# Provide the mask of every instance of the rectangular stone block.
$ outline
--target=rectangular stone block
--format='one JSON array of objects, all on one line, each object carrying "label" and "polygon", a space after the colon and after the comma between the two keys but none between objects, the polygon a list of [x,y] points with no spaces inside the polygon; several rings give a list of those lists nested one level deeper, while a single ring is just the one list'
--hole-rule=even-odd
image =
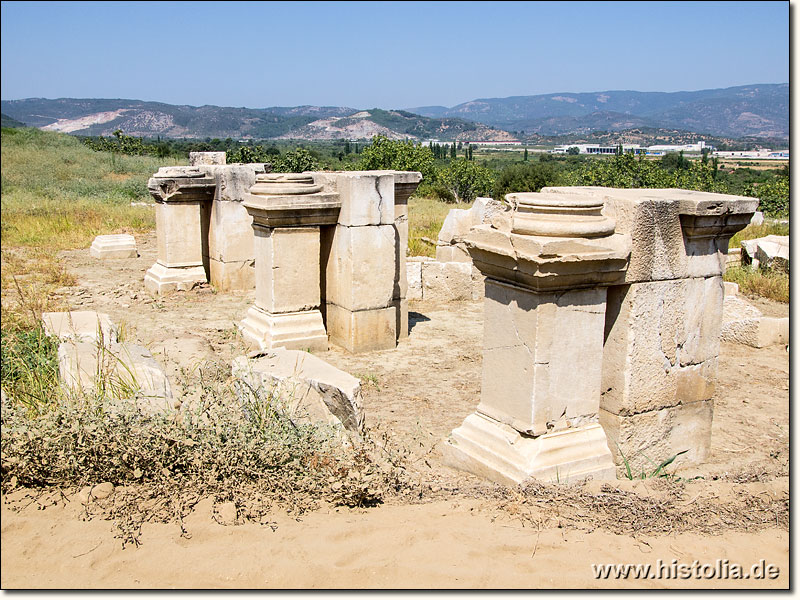
[{"label": "rectangular stone block", "polygon": [[399,265],[397,259],[397,231],[393,225],[354,227],[338,225],[334,228],[328,228],[322,234],[326,236],[322,243],[325,248],[330,248],[325,269],[325,297],[326,301],[351,311],[389,307],[395,297],[396,283],[399,279]]},{"label": "rectangular stone block", "polygon": [[394,191],[394,176],[389,174],[377,174],[368,171],[341,172],[336,175],[336,186],[341,202],[338,224],[348,226],[383,225],[392,225],[395,220]]},{"label": "rectangular stone block", "polygon": [[220,201],[211,202],[208,249],[209,257],[214,260],[224,262],[251,261],[255,256],[253,237],[252,218],[240,202]]},{"label": "rectangular stone block", "polygon": [[394,299],[403,299],[407,297],[408,293],[408,284],[406,260],[407,256],[408,230],[408,223],[407,219],[398,219],[395,223],[395,228],[397,232],[396,255],[397,275],[393,295]]},{"label": "rectangular stone block", "polygon": [[472,300],[472,264],[464,262],[450,262],[426,261],[421,264],[421,271],[423,294],[423,300],[443,302]]},{"label": "rectangular stone block", "polygon": [[471,263],[472,260],[464,245],[448,245],[446,246],[440,245],[436,247],[436,260],[440,262],[460,262]]},{"label": "rectangular stone block", "polygon": [[201,203],[194,202],[186,203],[158,203],[156,207],[156,218],[158,257],[158,262],[165,267],[176,267],[203,266],[203,239],[202,208]]},{"label": "rectangular stone block", "polygon": [[67,312],[48,312],[42,313],[42,323],[46,335],[56,337],[62,340],[71,340],[101,343],[106,346],[117,342],[118,334],[117,328],[111,320],[108,314],[94,311],[71,311]]},{"label": "rectangular stone block", "polygon": [[234,262],[223,262],[211,259],[209,263],[210,271],[210,282],[218,291],[245,291],[254,289],[255,285],[255,275],[254,260]]},{"label": "rectangular stone block", "polygon": [[720,277],[642,283],[609,287],[606,317],[606,338],[603,354],[603,396],[600,407],[619,414],[632,414],[710,398],[714,391],[722,321],[723,287]]},{"label": "rectangular stone block", "polygon": [[110,235],[100,235],[95,238],[90,248],[90,256],[103,259],[114,259],[137,258],[138,254],[134,237],[128,234],[114,234]]},{"label": "rectangular stone block", "polygon": [[242,202],[249,190],[255,183],[256,174],[265,173],[265,165],[261,163],[252,163],[248,164],[214,165],[201,166],[201,169],[215,178],[216,186],[214,202]]},{"label": "rectangular stone block", "polygon": [[423,300],[422,275],[422,262],[416,261],[406,261],[407,293],[407,298],[413,300]]},{"label": "rectangular stone block", "polygon": [[481,401],[477,411],[529,435],[539,435],[596,421],[599,404],[602,366],[605,288],[549,293],[538,293],[487,279],[484,309],[484,345]]},{"label": "rectangular stone block", "polygon": [[638,478],[642,472],[649,474],[663,461],[683,451],[688,451],[677,457],[670,467],[699,464],[706,460],[710,454],[711,430],[713,414],[713,400],[709,399],[627,416],[619,415],[600,409],[600,422],[604,429],[620,477],[627,477],[625,462],[629,465],[633,477]]},{"label": "rectangular stone block", "polygon": [[189,152],[189,161],[191,166],[210,165],[226,165],[226,153],[224,152]]},{"label": "rectangular stone block", "polygon": [[259,227],[254,229],[256,260],[255,274],[256,282],[256,305],[272,314],[307,310],[320,307],[320,236],[318,227],[298,227],[267,229]]},{"label": "rectangular stone block", "polygon": [[331,342],[353,353],[358,353],[390,349],[394,349],[397,344],[397,311],[394,305],[384,308],[358,311],[354,312],[328,302],[326,309],[326,328]]},{"label": "rectangular stone block", "polygon": [[396,299],[394,302],[394,306],[396,310],[397,318],[397,323],[396,328],[398,341],[408,338],[409,332],[408,299]]}]

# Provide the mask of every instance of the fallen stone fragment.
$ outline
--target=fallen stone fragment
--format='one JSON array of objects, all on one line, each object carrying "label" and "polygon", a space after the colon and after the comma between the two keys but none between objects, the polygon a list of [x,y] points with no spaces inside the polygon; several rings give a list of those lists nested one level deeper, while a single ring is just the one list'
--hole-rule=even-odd
[{"label": "fallen stone fragment", "polygon": [[233,361],[232,374],[238,380],[237,393],[246,406],[259,389],[269,397],[277,401],[275,405],[295,422],[318,423],[343,426],[348,432],[359,437],[363,429],[364,419],[360,381],[351,375],[334,367],[320,358],[303,351],[276,348],[254,358],[238,357]]},{"label": "fallen stone fragment", "polygon": [[49,312],[41,314],[45,335],[58,337],[61,341],[70,340],[98,343],[102,341],[104,346],[118,342],[118,330],[111,320],[108,314],[91,311],[71,311],[69,312]]},{"label": "fallen stone fragment", "polygon": [[784,236],[770,235],[756,240],[756,256],[762,268],[771,268],[789,272],[789,236]]},{"label": "fallen stone fragment", "polygon": [[720,340],[742,344],[757,348],[780,344],[787,344],[789,339],[789,318],[764,317],[760,310],[740,297],[726,294],[723,305],[723,320]]},{"label": "fallen stone fragment", "polygon": [[112,235],[100,235],[95,238],[90,248],[90,256],[103,259],[116,259],[137,258],[138,254],[135,240],[133,236],[128,234],[114,234]]},{"label": "fallen stone fragment", "polygon": [[106,347],[94,342],[70,340],[61,344],[58,350],[59,373],[64,385],[75,393],[86,394],[99,393],[105,398],[113,412],[123,408],[123,402],[134,402],[139,409],[152,414],[168,410],[172,407],[172,390],[163,368],[154,360],[149,350],[141,346],[125,343],[111,343]]}]

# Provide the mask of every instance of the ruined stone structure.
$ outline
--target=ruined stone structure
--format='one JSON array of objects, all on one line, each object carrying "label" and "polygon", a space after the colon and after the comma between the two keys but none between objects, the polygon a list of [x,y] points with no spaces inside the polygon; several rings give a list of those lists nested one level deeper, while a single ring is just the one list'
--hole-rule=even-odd
[{"label": "ruined stone structure", "polygon": [[[531,477],[555,481],[613,475],[599,441],[606,438],[619,473],[630,467],[634,473],[649,472],[660,462],[675,455],[688,464],[700,462],[708,456],[722,315],[723,279],[729,237],[748,224],[758,201],[747,198],[681,190],[621,190],[601,188],[545,188],[541,194],[512,194],[507,197],[516,206],[510,227],[484,225],[473,229],[466,242],[475,263],[486,276],[484,376],[480,406],[451,436],[444,450],[450,464],[498,481],[519,483]],[[624,243],[630,244],[629,265],[620,266]]]},{"label": "ruined stone structure", "polygon": [[578,194],[604,201],[603,213],[616,220],[616,231],[632,237],[630,263],[622,282],[609,288],[603,357],[600,418],[620,473],[626,460],[635,474],[652,470],[656,464],[685,450],[676,462],[697,463],[704,461],[709,453],[713,407],[723,310],[723,277],[729,238],[749,223],[758,203],[757,199],[683,190],[583,188],[545,188],[542,192],[572,196]]},{"label": "ruined stone structure", "polygon": [[[303,180],[265,178],[264,164],[224,165],[224,156],[192,156],[193,167],[162,167],[147,184],[157,203],[158,260],[145,276],[146,287],[155,293],[188,289],[206,280],[221,291],[257,289],[257,298],[242,326],[246,338],[259,347],[322,348],[322,332],[334,343],[353,352],[393,348],[408,333],[408,307],[406,265],[408,238],[408,199],[421,181],[420,172],[378,171],[306,173]],[[288,313],[306,312],[306,322],[315,309],[314,327],[308,322],[293,334],[288,331]],[[269,276],[265,270],[281,268],[275,261],[294,261],[296,278]],[[324,196],[330,205],[321,222],[312,207]],[[283,333],[278,336],[277,314],[283,324]],[[263,270],[257,267],[258,256],[262,256]],[[304,287],[313,279],[316,283],[310,288]]]},{"label": "ruined stone structure", "polygon": [[615,478],[615,468],[599,418],[605,312],[607,286],[621,280],[630,254],[630,237],[615,233],[613,219],[601,215],[602,199],[580,196],[529,193],[508,195],[518,205],[507,230],[481,224],[464,238],[475,265],[485,277],[483,375],[480,405],[451,435],[443,450],[450,464],[502,483],[518,484],[532,478],[560,483],[586,477]]}]

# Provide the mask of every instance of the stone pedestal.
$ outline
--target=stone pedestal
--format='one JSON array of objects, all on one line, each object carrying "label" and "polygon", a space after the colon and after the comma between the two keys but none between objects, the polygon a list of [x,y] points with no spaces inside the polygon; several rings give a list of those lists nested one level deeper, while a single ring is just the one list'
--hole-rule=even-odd
[{"label": "stone pedestal", "polygon": [[663,460],[678,455],[675,465],[701,464],[710,454],[712,421],[724,297],[722,280],[729,238],[748,224],[758,201],[751,198],[682,190],[622,190],[607,188],[545,188],[548,193],[604,199],[604,214],[616,220],[616,231],[631,235],[632,251],[623,284],[609,287],[605,330],[600,421],[605,428],[620,475],[629,468],[637,475],[650,472]]},{"label": "stone pedestal", "polygon": [[160,294],[168,291],[187,290],[208,280],[203,258],[204,252],[203,247],[207,232],[207,214],[215,189],[215,180],[195,167],[162,167],[148,182],[148,189],[157,203],[156,216],[158,251],[158,260],[145,275],[145,287],[152,292]]},{"label": "stone pedestal", "polygon": [[550,482],[567,482],[585,478],[615,478],[615,467],[599,420],[606,295],[605,287],[622,279],[630,250],[629,238],[614,233],[614,221],[601,215],[602,203],[592,199],[541,194],[511,194],[508,199],[517,205],[508,232],[485,225],[475,228],[465,240],[475,265],[485,277],[483,376],[480,405],[453,433],[442,449],[449,464],[499,482],[520,484],[532,478]]},{"label": "stone pedestal", "polygon": [[324,194],[309,175],[269,174],[258,176],[243,204],[253,219],[256,281],[256,299],[240,326],[244,338],[252,345],[261,349],[281,347],[291,349],[324,351],[328,349],[328,338],[321,313],[320,226],[336,223],[340,204],[335,194]]}]

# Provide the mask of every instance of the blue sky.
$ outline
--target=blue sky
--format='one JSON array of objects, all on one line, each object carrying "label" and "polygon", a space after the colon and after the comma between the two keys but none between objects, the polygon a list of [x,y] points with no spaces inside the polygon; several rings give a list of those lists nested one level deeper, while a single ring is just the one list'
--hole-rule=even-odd
[{"label": "blue sky", "polygon": [[789,81],[789,2],[751,2],[67,2],[2,2],[0,70],[1,97],[5,100],[35,97],[133,98],[178,104],[262,107],[310,104],[373,108],[404,108],[428,105],[450,106],[477,98],[603,90],[678,91]]}]

